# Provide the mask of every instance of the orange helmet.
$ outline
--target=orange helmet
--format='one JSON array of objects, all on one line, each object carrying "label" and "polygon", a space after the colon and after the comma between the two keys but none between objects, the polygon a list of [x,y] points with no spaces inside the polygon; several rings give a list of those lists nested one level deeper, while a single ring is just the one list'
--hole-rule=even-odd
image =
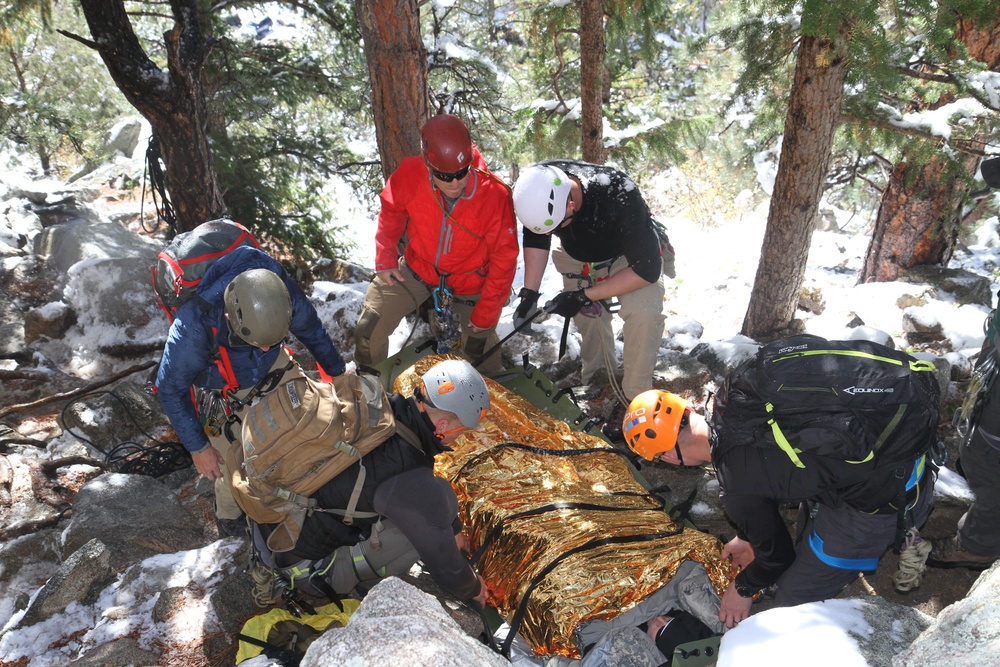
[{"label": "orange helmet", "polygon": [[631,402],[624,418],[622,430],[626,442],[633,451],[644,459],[652,461],[658,454],[675,448],[687,406],[686,402],[677,395],[662,390],[650,389],[636,396]]}]

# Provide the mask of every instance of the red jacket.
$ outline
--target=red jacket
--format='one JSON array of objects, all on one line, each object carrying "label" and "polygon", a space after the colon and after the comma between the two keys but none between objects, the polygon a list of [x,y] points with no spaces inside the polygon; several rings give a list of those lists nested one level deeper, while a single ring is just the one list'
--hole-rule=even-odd
[{"label": "red jacket", "polygon": [[478,168],[472,169],[463,195],[457,200],[450,215],[445,214],[447,203],[439,191],[433,187],[427,167],[420,156],[406,157],[389,179],[381,195],[381,208],[376,236],[376,271],[398,268],[397,246],[405,231],[407,239],[404,255],[408,266],[429,286],[437,287],[441,273],[447,275],[447,284],[456,296],[482,295],[471,315],[472,324],[480,328],[491,328],[497,324],[502,308],[508,300],[516,268],[519,250],[510,188],[492,173]]}]

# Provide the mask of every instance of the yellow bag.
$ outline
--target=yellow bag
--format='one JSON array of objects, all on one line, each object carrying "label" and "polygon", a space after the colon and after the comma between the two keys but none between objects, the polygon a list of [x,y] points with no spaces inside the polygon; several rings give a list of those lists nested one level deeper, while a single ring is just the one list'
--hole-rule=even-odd
[{"label": "yellow bag", "polygon": [[[283,608],[276,608],[264,614],[250,618],[243,626],[241,634],[274,645],[276,649],[303,654],[308,647],[320,634],[332,627],[343,627],[360,604],[359,600],[345,599],[341,601],[344,609],[340,610],[335,602],[316,609],[316,614],[307,614],[299,619]],[[241,639],[236,657],[236,665],[265,652],[264,648]]]}]

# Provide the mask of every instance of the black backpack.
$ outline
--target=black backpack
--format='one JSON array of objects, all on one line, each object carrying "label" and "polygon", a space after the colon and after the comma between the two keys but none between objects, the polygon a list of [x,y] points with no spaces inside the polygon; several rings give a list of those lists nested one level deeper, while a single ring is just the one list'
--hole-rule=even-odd
[{"label": "black backpack", "polygon": [[798,455],[803,452],[860,463],[874,459],[876,467],[908,468],[937,442],[936,434],[939,418],[939,388],[932,363],[869,341],[830,341],[813,335],[798,335],[768,344],[732,372],[716,396],[711,417],[713,452],[719,455],[736,446],[779,447],[798,468],[806,467]]},{"label": "black backpack", "polygon": [[258,242],[245,226],[228,219],[217,219],[200,224],[191,231],[179,234],[158,254],[156,264],[150,267],[154,296],[171,323],[179,307],[192,298],[208,268],[218,259],[241,246],[259,247]]}]

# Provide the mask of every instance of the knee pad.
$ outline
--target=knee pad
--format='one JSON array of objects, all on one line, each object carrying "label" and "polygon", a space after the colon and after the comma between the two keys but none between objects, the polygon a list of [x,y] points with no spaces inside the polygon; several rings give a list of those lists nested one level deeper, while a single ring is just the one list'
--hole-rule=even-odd
[{"label": "knee pad", "polygon": [[370,344],[370,339],[380,319],[379,314],[365,306],[362,311],[355,329],[354,340],[355,338],[355,361],[357,364],[372,365],[372,358]]}]

